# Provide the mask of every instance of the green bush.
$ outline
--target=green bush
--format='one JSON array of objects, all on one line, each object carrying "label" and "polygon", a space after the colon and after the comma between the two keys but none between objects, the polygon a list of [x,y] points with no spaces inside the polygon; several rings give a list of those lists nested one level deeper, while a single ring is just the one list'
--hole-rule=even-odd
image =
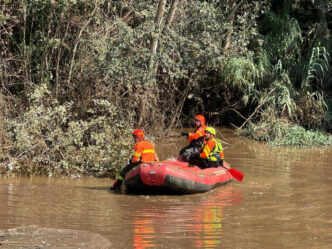
[{"label": "green bush", "polygon": [[269,144],[275,146],[296,146],[309,147],[318,146],[316,147],[325,146],[332,146],[332,136],[328,134],[318,131],[307,130],[300,126],[292,124],[286,119],[271,119],[267,122],[262,122],[255,124],[249,123],[244,129],[240,130],[238,134],[248,136],[254,140],[265,141]]},{"label": "green bush", "polygon": [[[6,119],[6,127],[13,141],[13,145],[11,153],[13,158],[17,159],[17,171],[31,174],[35,173],[40,174],[65,174],[77,172],[83,173],[94,172],[115,172],[124,166],[130,155],[132,145],[130,124],[122,122],[117,112],[116,107],[107,101],[98,99],[93,100],[93,105],[86,110],[87,120],[78,119],[74,114],[72,102],[60,104],[51,96],[47,86],[44,84],[35,89],[29,97],[30,104],[28,109],[20,116],[15,119]],[[19,167],[20,162],[25,165],[28,161],[30,166]]]}]

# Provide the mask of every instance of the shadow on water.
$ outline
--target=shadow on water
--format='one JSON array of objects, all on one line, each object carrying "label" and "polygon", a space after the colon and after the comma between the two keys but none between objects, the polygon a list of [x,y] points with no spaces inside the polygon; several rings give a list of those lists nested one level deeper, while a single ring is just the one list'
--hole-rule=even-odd
[{"label": "shadow on water", "polygon": [[101,186],[95,186],[89,187],[91,186],[87,187],[89,186],[78,186],[78,188],[88,189],[93,190],[104,190],[102,191],[108,190],[106,191],[111,192],[113,191],[107,191],[109,190],[110,190],[110,186],[105,186],[107,187]]},{"label": "shadow on water", "polygon": [[111,185],[107,186],[88,186],[90,187],[84,186],[80,186],[76,187],[79,188],[91,190],[103,191],[113,195],[118,195],[129,194],[124,191],[120,189],[121,190],[113,190],[111,189]]},{"label": "shadow on water", "polygon": [[178,193],[170,191],[159,189],[150,189],[136,191],[134,190],[127,190],[127,189],[123,187],[120,189],[116,190],[112,190],[110,186],[105,186],[107,187],[101,186],[78,186],[75,188],[79,188],[91,190],[105,191],[112,194],[120,195],[139,196],[185,196],[194,195],[191,193]]}]

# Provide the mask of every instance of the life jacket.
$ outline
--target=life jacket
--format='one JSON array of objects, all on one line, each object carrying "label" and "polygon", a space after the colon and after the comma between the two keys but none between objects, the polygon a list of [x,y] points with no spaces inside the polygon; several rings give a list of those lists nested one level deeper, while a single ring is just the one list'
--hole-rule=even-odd
[{"label": "life jacket", "polygon": [[197,145],[201,146],[203,144],[204,140],[205,131],[206,127],[205,125],[202,125],[195,129],[194,133],[189,133],[188,141],[190,142],[190,145],[197,146]]},{"label": "life jacket", "polygon": [[135,153],[131,161],[132,163],[145,162],[153,162],[157,161],[157,155],[156,155],[154,146],[151,142],[144,140],[138,142],[134,145],[134,149]]},{"label": "life jacket", "polygon": [[[201,158],[205,158],[208,161],[215,162],[219,162],[219,161],[224,159],[224,157],[222,145],[220,139],[212,138],[210,139],[204,143],[203,148],[203,152],[200,154]],[[214,142],[215,144],[213,148],[209,148],[212,147],[211,144],[212,143],[213,143]]]}]

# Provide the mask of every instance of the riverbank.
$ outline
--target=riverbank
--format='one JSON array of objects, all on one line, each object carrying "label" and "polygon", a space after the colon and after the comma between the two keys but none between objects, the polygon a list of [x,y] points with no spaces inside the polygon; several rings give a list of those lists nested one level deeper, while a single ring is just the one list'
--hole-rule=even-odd
[{"label": "riverbank", "polygon": [[[278,120],[278,122],[268,124],[264,124],[255,127],[251,125],[244,129],[240,130],[227,127],[217,128],[217,137],[221,139],[224,149],[232,145],[225,138],[225,133],[238,139],[248,139],[253,143],[258,141],[263,142],[271,148],[276,148],[279,150],[284,150],[292,148],[297,149],[311,149],[320,150],[324,148],[332,148],[332,137],[329,133],[325,133],[320,131],[305,130],[304,128],[297,126],[293,126]],[[64,170],[60,165],[54,166],[54,164],[41,164],[35,163],[31,158],[19,158],[11,157],[0,164],[0,176],[4,177],[17,176],[46,176],[50,178],[63,178],[76,179],[84,177],[95,178],[116,178],[118,173],[127,163],[127,157],[112,157],[108,155],[109,160],[113,162],[113,167],[101,167],[97,170],[92,167],[83,167],[80,164],[76,165],[70,162],[76,160],[74,156],[68,157],[66,162],[68,166]],[[181,149],[187,145],[187,139],[173,135],[181,132],[179,131],[172,133],[172,139],[166,142],[158,140],[154,141],[156,150],[160,160],[164,160],[176,156]],[[125,151],[129,156],[132,151],[131,147]],[[186,128],[182,130],[189,131],[192,129]],[[87,163],[93,165],[93,160]],[[36,154],[33,158],[39,158]],[[98,158],[96,163],[102,159]]]}]

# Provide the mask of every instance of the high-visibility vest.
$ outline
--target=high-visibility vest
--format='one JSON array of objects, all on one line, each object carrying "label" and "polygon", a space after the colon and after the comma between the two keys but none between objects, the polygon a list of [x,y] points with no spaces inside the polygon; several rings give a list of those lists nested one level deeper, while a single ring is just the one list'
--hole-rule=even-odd
[{"label": "high-visibility vest", "polygon": [[[209,161],[217,162],[224,159],[224,157],[222,145],[220,140],[219,139],[211,138],[210,140],[205,142],[203,146],[203,152],[201,153],[201,157],[204,158]],[[211,149],[209,146],[210,143],[210,147],[213,140],[215,142],[215,146]]]},{"label": "high-visibility vest", "polygon": [[216,143],[216,144],[213,150],[207,158],[210,161],[221,161],[219,160],[224,159],[223,150],[222,145],[220,140],[218,139],[212,138],[215,139]]},{"label": "high-visibility vest", "polygon": [[194,143],[199,143],[200,145],[201,141],[203,144],[203,141],[205,133],[206,126],[204,125],[203,125],[199,127],[193,132],[195,133],[189,133],[188,140],[189,142]]},{"label": "high-visibility vest", "polygon": [[134,145],[134,149],[135,153],[132,159],[132,163],[143,162],[153,162],[157,161],[157,155],[156,155],[154,146],[151,142],[144,140],[138,142]]}]

